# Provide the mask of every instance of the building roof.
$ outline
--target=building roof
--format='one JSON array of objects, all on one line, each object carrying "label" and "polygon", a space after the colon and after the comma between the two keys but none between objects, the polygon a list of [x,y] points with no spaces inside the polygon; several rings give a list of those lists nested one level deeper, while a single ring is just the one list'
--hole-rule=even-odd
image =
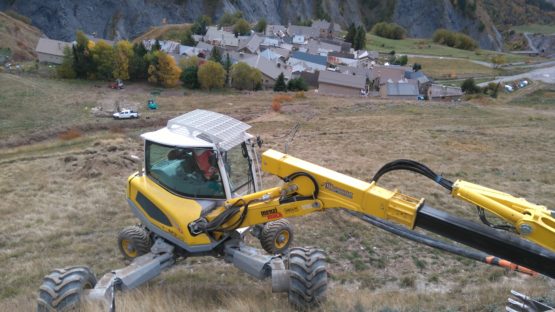
[{"label": "building roof", "polygon": [[460,87],[445,86],[443,85],[436,84],[432,84],[429,89],[429,94],[433,97],[438,97],[457,96],[461,96],[464,94],[463,93]]},{"label": "building roof", "polygon": [[359,75],[355,75],[345,74],[329,71],[320,71],[318,81],[320,83],[327,83],[347,87],[361,89],[365,88],[366,82],[366,77]]},{"label": "building roof", "polygon": [[353,56],[355,55],[351,53],[337,52],[329,52],[328,55],[329,56],[340,58],[352,59],[356,58]]},{"label": "building roof", "polygon": [[358,67],[354,67],[342,65],[336,65],[336,69],[341,73],[347,74],[364,76],[366,78],[372,78],[372,69],[368,68]]},{"label": "building roof", "polygon": [[252,67],[259,69],[263,74],[273,79],[277,79],[282,72],[286,78],[291,78],[291,70],[287,68],[287,66],[277,61],[272,61],[265,58],[259,55],[258,56],[245,59],[241,61],[246,63]]},{"label": "building roof", "polygon": [[263,40],[261,44],[259,45],[266,46],[272,46],[276,47],[280,45],[279,44],[280,40],[277,38],[263,37]]},{"label": "building roof", "polygon": [[305,36],[303,35],[294,35],[293,40],[292,38],[292,43],[299,44],[305,44]]},{"label": "building roof", "polygon": [[263,38],[255,34],[253,34],[245,43],[241,42],[238,49],[240,50],[245,49],[249,52],[251,53],[255,53],[259,48],[260,44],[263,42]]},{"label": "building roof", "polygon": [[419,94],[418,86],[414,83],[389,83],[388,81],[384,87],[386,88],[387,92],[387,96],[418,96]]},{"label": "building roof", "polygon": [[410,71],[406,71],[405,74],[405,78],[409,79],[413,79],[418,81],[418,83],[422,84],[426,83],[430,81],[428,77],[422,72],[418,71],[419,72]]},{"label": "building roof", "polygon": [[318,40],[310,39],[307,44],[308,50],[311,54],[318,54],[324,52],[326,53],[334,51],[337,52],[341,51],[341,46],[339,45],[332,44]]},{"label": "building roof", "polygon": [[305,37],[308,38],[314,38],[319,37],[319,30],[312,27],[305,26],[289,25],[287,32],[290,36],[300,35]]},{"label": "building roof", "polygon": [[239,44],[239,40],[233,33],[224,31],[222,30],[218,30],[217,27],[213,26],[209,26],[207,30],[207,32],[204,37],[205,40],[212,42],[217,41],[215,42],[220,42],[220,45],[237,47]]},{"label": "building roof", "polygon": [[50,39],[46,38],[39,38],[39,40],[36,47],[36,51],[37,53],[41,53],[59,56],[63,56],[64,54],[64,48],[67,47],[71,47],[72,43],[55,40]]},{"label": "building roof", "polygon": [[321,65],[327,65],[327,57],[325,56],[315,55],[296,51],[298,52],[293,52],[290,58],[292,58],[304,61]]},{"label": "building roof", "polygon": [[265,34],[268,36],[275,35],[279,36],[283,36],[286,33],[287,29],[285,26],[281,25],[267,25],[266,27]]},{"label": "building roof", "polygon": [[278,59],[282,57],[280,54],[274,52],[270,49],[267,49],[262,52],[261,52],[258,54],[265,58],[269,60],[274,60]]},{"label": "building roof", "polygon": [[290,50],[289,50],[282,48],[278,47],[277,47],[270,48],[271,51],[278,54],[282,57],[286,59],[288,58],[290,54]]},{"label": "building roof", "polygon": [[204,50],[210,52],[211,52],[214,47],[213,45],[203,42],[198,42],[196,48],[200,50]]},{"label": "building roof", "polygon": [[331,23],[326,21],[327,20],[316,20],[315,22],[314,20],[311,27],[318,30],[323,29],[330,30],[328,29],[333,29],[333,31],[337,32],[341,31],[341,27],[339,25],[332,22]]},{"label": "building roof", "polygon": [[372,72],[374,76],[370,79],[379,78],[381,84],[390,80],[393,82],[399,81],[405,79],[405,71],[413,70],[409,67],[399,66],[393,65],[387,66],[378,65],[374,66]]}]

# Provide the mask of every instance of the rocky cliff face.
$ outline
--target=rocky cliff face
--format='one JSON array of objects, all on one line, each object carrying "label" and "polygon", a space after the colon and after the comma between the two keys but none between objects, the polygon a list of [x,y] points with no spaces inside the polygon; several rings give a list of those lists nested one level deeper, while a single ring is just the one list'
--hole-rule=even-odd
[{"label": "rocky cliff face", "polygon": [[[474,19],[466,17],[454,8],[449,0],[322,0],[179,0],[92,0],[80,2],[69,0],[48,1],[40,0],[0,0],[0,10],[12,9],[31,18],[34,25],[41,29],[48,36],[55,39],[70,41],[74,39],[76,30],[81,30],[89,34],[96,33],[99,37],[112,38],[132,38],[148,30],[150,26],[160,25],[164,19],[168,23],[182,23],[194,21],[199,15],[206,14],[216,20],[225,12],[242,11],[246,20],[255,21],[263,17],[270,23],[286,24],[297,20],[314,18],[323,12],[335,22],[345,26],[351,23],[370,25],[381,20],[393,21],[405,27],[411,36],[420,37],[428,37],[438,28],[445,28],[467,32],[478,41],[483,48],[496,49],[500,46],[495,39],[480,31],[478,22]],[[385,8],[382,15],[378,8]]]}]

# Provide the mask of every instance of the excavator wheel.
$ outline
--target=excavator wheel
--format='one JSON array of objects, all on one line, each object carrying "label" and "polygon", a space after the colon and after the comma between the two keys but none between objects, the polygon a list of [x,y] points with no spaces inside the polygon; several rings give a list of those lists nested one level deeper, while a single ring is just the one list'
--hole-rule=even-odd
[{"label": "excavator wheel", "polygon": [[285,252],[289,247],[293,239],[293,230],[288,220],[284,219],[279,219],[281,220],[272,221],[265,224],[263,228],[259,238],[263,249],[270,254],[281,254]]},{"label": "excavator wheel", "polygon": [[91,270],[85,266],[75,266],[62,269],[55,269],[49,274],[44,277],[43,282],[39,289],[37,312],[47,312],[56,311],[60,312],[76,310],[81,302],[83,290],[94,288],[97,282],[96,278]]},{"label": "excavator wheel", "polygon": [[303,310],[309,310],[318,307],[321,303],[325,301],[328,279],[326,268],[326,255],[322,250],[311,247],[295,247],[290,250],[288,261],[288,265],[290,272],[289,302],[298,309]]},{"label": "excavator wheel", "polygon": [[137,257],[145,254],[149,252],[152,245],[150,237],[148,232],[142,227],[138,225],[132,225],[134,226],[129,226],[120,231],[118,235],[118,246],[122,254],[126,260],[132,260]]}]

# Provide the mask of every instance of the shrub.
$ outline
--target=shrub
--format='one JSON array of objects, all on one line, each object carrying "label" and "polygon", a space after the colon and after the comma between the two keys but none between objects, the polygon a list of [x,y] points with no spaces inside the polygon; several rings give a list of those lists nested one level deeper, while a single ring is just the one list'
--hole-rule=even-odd
[{"label": "shrub", "polygon": [[78,138],[82,136],[82,134],[80,130],[76,128],[71,128],[64,132],[59,133],[58,137],[62,140],[70,140]]},{"label": "shrub", "polygon": [[300,92],[295,93],[294,97],[298,99],[302,99],[306,98],[304,91],[300,91]]},{"label": "shrub", "polygon": [[454,32],[450,31],[446,29],[438,29],[433,35],[432,40],[436,43],[459,49],[470,50],[475,50],[477,47],[477,43],[469,36],[462,33]]},{"label": "shrub", "polygon": [[398,40],[404,38],[406,34],[406,30],[398,24],[392,23],[381,22],[374,25],[371,31],[376,35],[381,37]]},{"label": "shrub", "polygon": [[287,87],[283,73],[280,73],[273,88],[273,91],[278,92],[285,92],[287,91]]},{"label": "shrub", "polygon": [[461,86],[462,91],[467,94],[471,94],[480,93],[481,89],[481,88],[477,86],[473,78],[469,78],[465,80],[464,80]]},{"label": "shrub", "polygon": [[287,86],[288,91],[308,91],[308,86],[302,77],[297,77],[299,78],[292,79],[288,81]]},{"label": "shrub", "polygon": [[262,74],[258,69],[254,68],[243,62],[240,62],[234,65],[233,65],[231,70],[232,86],[237,89],[241,90],[245,89],[256,90],[258,85],[261,85],[262,81]]},{"label": "shrub", "polygon": [[213,61],[208,61],[199,67],[198,74],[198,79],[200,84],[202,88],[210,90],[216,88],[221,88],[224,86],[226,73],[222,65]]},{"label": "shrub", "polygon": [[271,107],[274,112],[280,112],[281,110],[281,102],[274,100],[273,99],[271,106]]}]

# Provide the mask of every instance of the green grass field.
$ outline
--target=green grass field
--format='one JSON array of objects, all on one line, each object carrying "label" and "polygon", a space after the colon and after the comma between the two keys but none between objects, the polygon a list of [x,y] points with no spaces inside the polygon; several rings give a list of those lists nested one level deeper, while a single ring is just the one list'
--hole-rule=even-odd
[{"label": "green grass field", "polygon": [[429,77],[436,79],[459,79],[472,77],[493,76],[498,75],[499,70],[480,65],[467,60],[434,59],[430,58],[409,57],[409,64],[418,63],[422,65],[422,71]]},{"label": "green grass field", "polygon": [[528,24],[529,25],[524,25],[516,26],[512,27],[512,30],[522,33],[526,32],[530,33],[549,34],[555,34],[555,24],[550,25]]},{"label": "green grass field", "polygon": [[[369,50],[387,53],[393,50],[398,54],[417,54],[460,58],[490,62],[492,56],[499,54],[498,52],[486,50],[482,50],[470,51],[452,48],[434,43],[431,39],[424,39],[408,38],[400,40],[393,40],[373,35],[369,33],[367,36],[367,49]],[[508,62],[525,62],[530,61],[533,59],[526,56],[510,54],[505,54]]]}]

